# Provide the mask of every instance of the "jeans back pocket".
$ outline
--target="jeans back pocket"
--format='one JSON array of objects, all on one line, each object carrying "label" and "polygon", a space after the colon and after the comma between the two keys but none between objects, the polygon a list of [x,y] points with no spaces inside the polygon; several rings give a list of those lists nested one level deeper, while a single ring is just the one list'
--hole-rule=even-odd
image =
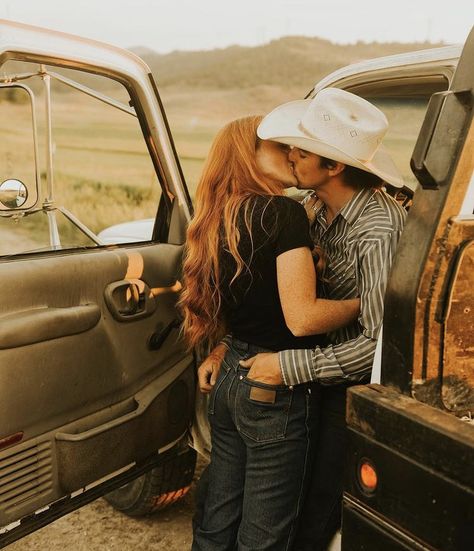
[{"label": "jeans back pocket", "polygon": [[281,440],[285,438],[292,401],[292,391],[287,387],[280,385],[269,385],[245,378],[239,380],[235,403],[235,417],[238,430],[243,435],[253,441],[263,443]]}]

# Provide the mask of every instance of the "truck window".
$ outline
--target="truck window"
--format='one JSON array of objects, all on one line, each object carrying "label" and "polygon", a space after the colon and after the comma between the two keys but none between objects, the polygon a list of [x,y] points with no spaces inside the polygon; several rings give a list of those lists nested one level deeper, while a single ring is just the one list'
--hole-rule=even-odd
[{"label": "truck window", "polygon": [[[7,153],[1,169],[0,185],[7,179],[17,179],[27,184],[30,199],[21,210],[10,203],[0,205],[0,227],[5,238],[0,247],[0,255],[5,255],[76,248],[150,240],[161,193],[159,182],[127,90],[120,84],[104,77],[32,64],[8,62],[5,67],[9,78],[21,73],[31,73],[32,77],[22,80],[34,94],[36,116],[38,121],[37,136],[39,155],[36,168],[32,150],[32,129],[25,110],[28,106],[24,101],[0,101],[3,122],[8,121],[9,131],[4,134],[2,147]],[[51,133],[47,132],[49,126],[46,79],[50,82]],[[37,193],[30,177],[24,171],[34,174],[36,169],[40,173]],[[91,96],[90,90],[99,96]],[[79,86],[70,86],[71,81]],[[6,90],[5,96],[13,92]]]},{"label": "truck window", "polygon": [[410,168],[410,160],[413,149],[422,124],[429,100],[429,97],[408,97],[378,98],[370,97],[369,100],[385,113],[389,122],[389,127],[384,142],[385,146],[390,152],[403,176],[408,187],[414,191],[418,187],[418,183]]}]

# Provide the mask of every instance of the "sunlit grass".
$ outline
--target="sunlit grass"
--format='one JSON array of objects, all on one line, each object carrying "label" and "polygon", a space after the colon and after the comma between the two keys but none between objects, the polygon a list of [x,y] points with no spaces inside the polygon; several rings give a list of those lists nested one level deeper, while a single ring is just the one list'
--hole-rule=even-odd
[{"label": "sunlit grass", "polygon": [[[161,188],[142,135],[137,119],[88,98],[82,98],[71,104],[72,95],[68,95],[53,104],[53,195],[56,206],[63,206],[69,210],[84,224],[95,233],[117,223],[155,217],[161,193]],[[31,113],[28,104],[13,104],[1,102],[2,113],[8,111],[8,127],[3,134],[2,149],[1,181],[14,176],[26,183],[30,192],[29,207],[36,199],[31,121]],[[183,128],[176,133],[174,138],[191,194],[193,194],[213,134],[212,130],[190,129]],[[43,243],[47,237],[43,218],[35,215],[3,223],[2,227],[33,242]],[[45,124],[40,115],[38,122],[38,139],[40,148],[41,190],[38,203],[40,205],[49,192],[46,180],[45,135]]]}]

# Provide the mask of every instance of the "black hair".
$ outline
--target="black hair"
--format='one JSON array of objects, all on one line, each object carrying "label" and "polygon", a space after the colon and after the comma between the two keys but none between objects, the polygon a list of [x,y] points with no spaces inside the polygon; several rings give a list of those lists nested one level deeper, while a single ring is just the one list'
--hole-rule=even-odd
[{"label": "black hair", "polygon": [[[380,189],[384,184],[384,180],[378,176],[374,174],[358,168],[346,164],[342,174],[344,182],[350,185],[356,185],[359,187],[373,189]],[[320,166],[327,169],[334,168],[336,165],[337,161],[332,160],[325,157],[321,157],[320,162]]]}]

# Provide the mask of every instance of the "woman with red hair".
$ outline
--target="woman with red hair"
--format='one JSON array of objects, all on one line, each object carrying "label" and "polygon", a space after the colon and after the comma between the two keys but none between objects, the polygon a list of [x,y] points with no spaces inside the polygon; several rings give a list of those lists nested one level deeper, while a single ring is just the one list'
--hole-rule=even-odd
[{"label": "woman with red hair", "polygon": [[[200,383],[204,391],[212,389],[209,402],[212,447],[208,486],[203,514],[194,530],[193,551],[269,550],[276,551],[290,549],[302,500],[310,453],[310,433],[314,425],[310,394],[317,389],[310,384],[288,387],[252,377],[252,371],[241,367],[239,362],[260,352],[312,348],[324,338],[320,335],[350,323],[359,314],[359,300],[332,301],[316,298],[316,277],[311,251],[312,247],[307,216],[302,205],[284,195],[284,188],[297,184],[287,157],[287,146],[258,139],[256,131],[262,117],[248,117],[231,122],[219,132],[211,148],[196,192],[196,212],[187,232],[187,248],[184,266],[184,287],[181,300],[184,317],[183,329],[190,346],[211,349],[225,334],[228,349],[218,373],[212,373],[213,384]],[[291,293],[295,286],[305,292]]]}]

